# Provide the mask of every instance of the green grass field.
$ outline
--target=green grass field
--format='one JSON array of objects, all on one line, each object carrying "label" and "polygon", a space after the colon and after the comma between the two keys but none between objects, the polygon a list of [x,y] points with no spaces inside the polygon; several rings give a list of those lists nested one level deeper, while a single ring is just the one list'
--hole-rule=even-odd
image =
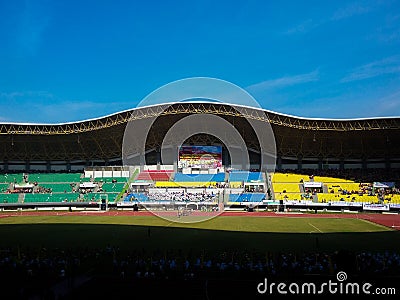
[{"label": "green grass field", "polygon": [[233,249],[244,250],[253,249],[259,251],[311,251],[316,250],[329,251],[343,249],[359,251],[366,250],[398,250],[400,246],[400,232],[391,230],[383,226],[357,219],[321,218],[273,218],[236,216],[238,217],[218,217],[206,222],[186,224],[170,222],[156,217],[144,216],[41,216],[24,216],[0,218],[0,247],[20,245],[22,247],[103,247],[109,244],[120,247],[122,251],[133,249],[179,249],[197,251],[229,250]]},{"label": "green grass field", "polygon": [[[125,225],[189,228],[232,231],[255,232],[276,232],[299,233],[309,233],[318,232],[322,233],[345,232],[372,232],[385,231],[389,228],[360,219],[342,218],[310,218],[248,217],[244,216],[226,217],[218,217],[206,221],[194,223],[183,223],[173,222],[154,216],[72,216],[65,215],[57,216],[44,216],[27,216],[4,218],[0,219],[0,224],[102,224]],[[189,219],[181,219],[184,221]]]}]

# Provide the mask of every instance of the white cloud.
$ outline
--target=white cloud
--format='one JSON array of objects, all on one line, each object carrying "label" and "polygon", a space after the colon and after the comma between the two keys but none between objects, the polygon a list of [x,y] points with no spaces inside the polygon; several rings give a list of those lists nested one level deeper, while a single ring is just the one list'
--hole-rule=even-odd
[{"label": "white cloud", "polygon": [[295,85],[309,82],[318,81],[319,79],[319,70],[314,70],[313,72],[307,73],[290,76],[286,76],[279,78],[265,81],[248,86],[246,89],[250,91],[259,91],[263,90],[279,88]]},{"label": "white cloud", "polygon": [[385,22],[380,26],[376,28],[375,32],[371,34],[370,38],[376,39],[379,41],[386,43],[395,42],[399,40],[400,38],[400,14],[396,14],[398,15],[390,15],[385,18]]},{"label": "white cloud", "polygon": [[386,115],[390,115],[397,112],[398,114],[400,111],[400,90],[399,90],[376,100],[376,106],[375,106],[378,111],[379,114]]},{"label": "white cloud", "polygon": [[111,102],[90,101],[88,100],[82,101],[76,100],[72,101],[60,101],[56,103],[35,103],[32,107],[33,110],[41,112],[40,120],[34,120],[34,122],[54,123],[80,121],[87,119],[91,119],[104,116],[110,114],[116,113],[121,110],[131,108],[132,104],[131,102],[119,102],[115,101]]},{"label": "white cloud", "polygon": [[353,93],[341,95],[336,97],[315,99],[308,102],[304,102],[302,106],[296,105],[285,107],[282,109],[289,111],[293,114],[303,116],[321,118],[319,117],[345,119],[350,118],[363,118],[386,117],[400,117],[400,90],[394,90],[387,92],[383,89],[376,91],[367,88],[367,90],[359,90]]},{"label": "white cloud", "polygon": [[354,69],[347,75],[343,78],[342,78],[341,82],[348,82],[366,79],[388,74],[393,74],[400,73],[400,56],[393,56],[380,60],[365,64]]},{"label": "white cloud", "polygon": [[50,93],[46,91],[15,91],[13,92],[0,92],[0,98],[2,98],[10,100],[16,100],[19,98],[38,98],[40,97],[41,99],[46,98],[53,98],[53,95]]},{"label": "white cloud", "polygon": [[373,9],[373,7],[369,5],[362,3],[351,3],[345,7],[338,9],[333,15],[331,19],[335,21],[335,20],[339,20],[351,17],[356,15],[360,15],[368,13]]},{"label": "white cloud", "polygon": [[115,101],[110,101],[106,102],[103,100],[99,101],[81,100],[69,100],[61,99],[49,92],[45,91],[13,91],[11,92],[0,92],[0,111],[7,111],[7,118],[0,117],[0,122],[6,122],[55,123],[78,121],[100,117],[123,110],[133,108],[135,103],[131,102]]},{"label": "white cloud", "polygon": [[375,10],[379,6],[383,4],[388,4],[388,1],[380,1],[368,2],[355,2],[350,4],[335,11],[332,16],[325,19],[321,18],[316,20],[310,19],[305,20],[291,27],[283,33],[287,35],[298,34],[304,34],[320,26],[324,25],[328,23],[333,22],[352,17],[358,15],[363,15],[371,12]]}]

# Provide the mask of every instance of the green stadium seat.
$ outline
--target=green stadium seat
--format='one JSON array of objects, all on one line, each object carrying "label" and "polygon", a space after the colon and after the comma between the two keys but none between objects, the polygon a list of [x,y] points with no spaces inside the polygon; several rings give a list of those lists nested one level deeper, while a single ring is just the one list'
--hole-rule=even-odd
[{"label": "green stadium seat", "polygon": [[56,182],[63,183],[68,183],[79,182],[80,180],[81,174],[79,173],[37,173],[33,174],[29,174],[28,178],[29,182],[48,183]]},{"label": "green stadium seat", "polygon": [[129,178],[125,177],[97,177],[93,180],[97,182],[101,182],[101,181],[105,183],[112,183],[113,180],[116,180],[117,183],[125,183],[127,182]]},{"label": "green stadium seat", "polygon": [[79,181],[82,183],[86,182],[90,182],[91,180],[91,178],[89,177],[83,177],[82,179],[81,177]]},{"label": "green stadium seat", "polygon": [[104,183],[102,186],[103,193],[104,192],[117,192],[117,193],[121,192],[125,185],[125,183]]},{"label": "green stadium seat", "polygon": [[0,203],[18,203],[19,194],[7,194],[1,193],[0,196]]},{"label": "green stadium seat", "polygon": [[46,188],[51,188],[53,193],[61,193],[65,192],[69,193],[72,192],[72,188],[70,184],[60,183],[56,183],[58,184],[39,184],[39,186]]},{"label": "green stadium seat", "polygon": [[6,192],[10,184],[8,183],[0,183],[0,192],[4,193],[5,192]]},{"label": "green stadium seat", "polygon": [[48,202],[59,202],[68,201],[68,202],[77,200],[79,196],[79,193],[69,193],[49,194],[51,193],[45,194],[36,193],[34,194],[25,194],[25,198],[24,203]]},{"label": "green stadium seat", "polygon": [[14,181],[18,183],[22,182],[23,180],[23,174],[21,173],[17,174],[0,174],[0,183],[13,183]]}]

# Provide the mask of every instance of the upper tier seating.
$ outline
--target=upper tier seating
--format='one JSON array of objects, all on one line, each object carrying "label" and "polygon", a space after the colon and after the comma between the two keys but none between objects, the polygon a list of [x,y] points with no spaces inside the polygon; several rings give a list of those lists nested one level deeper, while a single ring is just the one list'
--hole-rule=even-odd
[{"label": "upper tier seating", "polygon": [[[314,176],[314,182],[322,182],[326,188],[327,193],[317,193],[318,198],[318,202],[335,202],[339,201],[352,202],[375,203],[378,201],[377,196],[368,196],[368,184],[361,184],[351,180],[344,179],[325,176]],[[273,188],[276,200],[297,200],[306,199],[306,195],[300,193],[299,185],[301,180],[306,181],[304,182],[310,181],[309,175],[303,174],[279,173],[273,173],[272,180]],[[396,203],[397,197],[385,197],[385,201],[388,203]],[[364,193],[361,191],[364,187]]]},{"label": "upper tier seating", "polygon": [[272,183],[300,183],[301,180],[308,181],[308,175],[299,174],[283,173],[274,173],[272,176]]},{"label": "upper tier seating", "polygon": [[172,179],[173,175],[173,171],[169,170],[146,170],[144,171],[143,171],[138,175],[137,180],[160,181],[168,181]]},{"label": "upper tier seating", "polygon": [[84,177],[79,179],[81,180],[78,182],[82,183],[87,182],[91,182],[92,180],[92,178],[90,177]]},{"label": "upper tier seating", "polygon": [[232,182],[246,182],[263,180],[263,177],[261,172],[257,172],[241,171],[231,171],[229,175],[229,181]]},{"label": "upper tier seating", "polygon": [[127,182],[129,178],[125,177],[97,177],[93,180],[96,182],[113,183],[113,181],[117,182],[118,183],[125,183]]},{"label": "upper tier seating", "polygon": [[40,184],[41,187],[49,189],[54,193],[64,193],[64,192],[68,193],[72,192],[72,188],[70,184],[66,183],[55,183],[51,184],[47,183],[49,184]]},{"label": "upper tier seating", "polygon": [[178,188],[182,187],[190,188],[194,188],[198,187],[199,188],[204,187],[202,188],[212,187],[216,187],[217,183],[215,182],[190,182],[172,182],[174,181],[168,182],[159,181],[155,183],[155,187],[166,188]]},{"label": "upper tier seating", "polygon": [[175,176],[174,181],[177,182],[224,182],[225,178],[225,173],[209,174],[188,174],[176,173]]},{"label": "upper tier seating", "polygon": [[28,178],[29,182],[48,183],[56,182],[63,183],[70,183],[79,182],[81,174],[79,173],[38,173],[36,174],[29,174]]},{"label": "upper tier seating", "polygon": [[21,183],[23,180],[23,174],[21,173],[19,174],[0,174],[0,183],[12,183],[16,182],[17,183]]}]

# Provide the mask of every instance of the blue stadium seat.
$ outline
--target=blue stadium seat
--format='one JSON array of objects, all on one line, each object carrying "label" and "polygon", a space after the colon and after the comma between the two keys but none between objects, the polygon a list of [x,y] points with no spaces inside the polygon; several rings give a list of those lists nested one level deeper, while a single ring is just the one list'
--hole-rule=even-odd
[{"label": "blue stadium seat", "polygon": [[141,202],[147,201],[149,200],[148,196],[140,193],[132,193],[127,195],[124,200],[125,202],[136,201],[134,200]]},{"label": "blue stadium seat", "polygon": [[176,173],[175,176],[174,181],[177,182],[224,182],[225,178],[225,173],[209,174],[188,174]]},{"label": "blue stadium seat", "polygon": [[229,180],[231,182],[243,182],[241,181],[247,182],[263,180],[263,177],[261,172],[257,172],[241,171],[232,171],[231,173],[230,171]]},{"label": "blue stadium seat", "polygon": [[261,193],[245,193],[243,194],[230,194],[229,197],[229,202],[262,202],[263,199],[265,199],[265,194]]}]

